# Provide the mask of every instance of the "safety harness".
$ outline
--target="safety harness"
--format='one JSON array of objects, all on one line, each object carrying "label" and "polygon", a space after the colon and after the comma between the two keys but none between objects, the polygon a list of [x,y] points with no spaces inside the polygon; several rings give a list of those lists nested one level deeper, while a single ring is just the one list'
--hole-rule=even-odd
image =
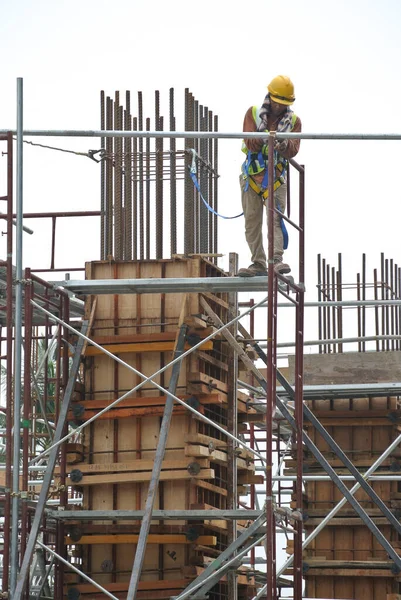
[{"label": "safety harness", "polygon": [[[250,152],[243,140],[242,151],[248,156],[242,165],[242,173],[245,180],[247,181],[245,191],[249,186],[265,200],[268,196],[268,170],[267,166],[268,160],[268,145],[264,144],[259,152]],[[275,190],[287,181],[285,177],[288,166],[288,160],[280,156],[274,150],[274,161],[275,179],[273,189]],[[297,118],[293,111],[288,110],[279,123],[277,129],[278,132],[291,131],[294,127]],[[260,114],[261,109],[256,106],[252,106],[252,115],[256,125],[256,131],[259,131],[262,121]],[[261,184],[256,183],[252,176],[260,173],[264,170],[264,176]]]},{"label": "safety harness", "polygon": [[[259,152],[250,152],[243,140],[242,150],[247,156],[242,166],[242,174],[245,181],[246,179],[245,192],[250,186],[261,198],[265,202],[268,197],[268,145],[264,144]],[[273,153],[275,180],[273,186],[275,192],[280,186],[286,182],[286,173],[288,166],[288,160],[280,156],[277,151]],[[288,110],[283,118],[279,123],[277,129],[278,132],[291,131],[294,127],[297,117],[292,111]],[[259,131],[262,121],[260,114],[261,109],[254,105],[251,112],[256,125],[256,130]],[[280,225],[283,235],[283,246],[286,250],[288,246],[288,233],[283,219],[281,217]],[[264,171],[263,181],[259,184],[252,177],[262,172]],[[280,212],[280,208],[277,204],[276,209]]]}]

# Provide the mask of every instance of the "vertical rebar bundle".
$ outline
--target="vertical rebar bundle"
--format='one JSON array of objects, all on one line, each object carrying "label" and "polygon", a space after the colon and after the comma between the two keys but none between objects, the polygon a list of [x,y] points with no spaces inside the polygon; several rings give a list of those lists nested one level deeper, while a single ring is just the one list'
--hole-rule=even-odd
[{"label": "vertical rebar bundle", "polygon": [[[177,140],[165,141],[162,137],[150,138],[108,138],[101,138],[105,157],[101,170],[101,259],[140,260],[169,258],[178,253],[186,255],[195,254],[213,255],[218,252],[217,218],[218,196],[217,178],[218,168],[218,139],[184,139],[182,149],[177,149]],[[125,95],[125,108],[121,103],[121,94],[116,90],[114,99],[101,92],[101,130],[147,131],[164,131],[164,124],[166,120],[170,131],[176,131],[175,102],[174,88],[169,91],[168,120],[162,115],[160,91],[155,91],[153,120],[145,115],[142,91],[137,94],[137,116],[131,114],[131,96],[128,90]],[[184,99],[185,117],[182,129],[186,131],[217,131],[218,120],[208,108],[197,102],[187,88]],[[188,171],[195,166],[200,192],[196,188]],[[177,242],[177,230],[184,232],[179,237],[182,247]]]},{"label": "vertical rebar bundle", "polygon": [[342,306],[320,306],[318,314],[318,339],[323,341],[319,348],[319,353],[343,353],[343,343],[339,340],[343,339],[343,325],[346,318],[348,325],[346,329],[350,332],[350,320],[354,319],[353,324],[355,335],[358,339],[357,352],[365,352],[367,343],[363,338],[375,337],[374,346],[375,351],[399,350],[401,348],[400,333],[401,318],[400,307],[386,304],[389,300],[400,300],[401,268],[391,259],[387,259],[382,252],[380,258],[380,272],[374,268],[372,280],[367,281],[366,254],[362,255],[362,270],[356,274],[355,282],[349,283],[343,281],[342,253],[339,253],[337,268],[331,266],[318,254],[317,274],[318,278],[318,301],[329,301],[340,302],[349,298],[365,302],[371,300],[384,302],[379,306],[369,307],[365,305],[358,306],[356,310],[349,310]]}]

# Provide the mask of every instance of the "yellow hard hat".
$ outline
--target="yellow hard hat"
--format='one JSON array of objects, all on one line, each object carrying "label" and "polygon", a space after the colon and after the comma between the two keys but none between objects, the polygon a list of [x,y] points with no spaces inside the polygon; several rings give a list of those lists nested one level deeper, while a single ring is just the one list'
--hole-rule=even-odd
[{"label": "yellow hard hat", "polygon": [[295,101],[294,90],[294,86],[292,82],[289,77],[282,75],[278,75],[271,80],[267,87],[271,98],[276,102],[280,104],[287,105],[291,105]]}]

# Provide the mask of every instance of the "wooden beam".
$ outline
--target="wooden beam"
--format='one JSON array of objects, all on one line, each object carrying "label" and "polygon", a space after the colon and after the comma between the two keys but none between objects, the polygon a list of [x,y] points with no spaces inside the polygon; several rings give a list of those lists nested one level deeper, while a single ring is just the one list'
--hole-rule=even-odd
[{"label": "wooden beam", "polygon": [[[131,461],[116,463],[112,462],[106,463],[82,464],[79,469],[83,474],[94,473],[110,473],[136,471],[145,471],[152,470],[153,466],[153,460],[140,459]],[[162,469],[187,469],[192,461],[183,459],[181,460],[164,460],[162,464]],[[201,459],[195,462],[202,468],[210,468],[210,460]],[[60,467],[55,467],[54,471],[55,475],[59,475],[60,471]],[[68,468],[68,472],[72,471]]]},{"label": "wooden beam", "polygon": [[[138,586],[138,590],[153,590],[179,588],[185,588],[188,584],[188,579],[184,579],[180,580],[165,580],[141,581]],[[129,581],[124,582],[101,583],[103,588],[110,592],[127,591],[129,586]],[[82,594],[87,594],[95,592],[98,592],[98,588],[90,584],[80,584],[82,583],[72,586]]]},{"label": "wooden beam", "polygon": [[[107,350],[113,354],[132,353],[159,352],[172,352],[174,349],[174,341],[162,341],[160,342],[150,342],[118,344],[109,344],[103,345],[103,348]],[[86,356],[91,356],[102,355],[103,351],[101,349],[92,346],[87,348],[86,352]],[[213,340],[208,341],[203,343],[199,348],[203,350],[213,350]],[[190,344],[185,344],[185,351],[191,348]]]},{"label": "wooden beam", "polygon": [[[150,481],[152,473],[153,472],[149,471],[148,472],[136,473],[126,473],[95,475],[84,475],[80,481],[74,483],[69,476],[67,479],[68,485],[75,486],[100,485],[133,482],[143,482]],[[190,474],[187,470],[169,471],[162,471],[160,475],[160,481],[185,480],[198,479],[213,479],[215,476],[215,471],[212,469],[201,469],[198,474],[194,475]]]},{"label": "wooden beam", "polygon": [[[68,536],[65,537],[65,545],[87,545],[110,544],[136,544],[139,538],[139,534],[117,534],[111,535],[106,534],[102,535],[92,535],[82,536],[78,542],[74,541]],[[193,544],[195,540],[189,540],[186,535],[156,534],[149,534],[147,538],[147,544]],[[215,546],[217,543],[217,537],[209,535],[200,535],[196,540],[197,543],[205,545]]]}]

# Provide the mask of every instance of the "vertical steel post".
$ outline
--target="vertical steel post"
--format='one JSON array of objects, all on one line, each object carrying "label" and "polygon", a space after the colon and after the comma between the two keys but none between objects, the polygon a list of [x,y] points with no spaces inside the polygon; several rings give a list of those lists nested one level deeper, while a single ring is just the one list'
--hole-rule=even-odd
[{"label": "vertical steel post", "polygon": [[[30,533],[19,576],[15,586],[12,588],[14,592],[12,595],[13,600],[21,600],[25,583],[29,573],[29,566],[33,555],[43,516],[50,486],[52,481],[54,468],[59,452],[59,446],[55,445],[52,449],[49,455],[47,467],[45,472],[32,526]],[[79,337],[76,346],[72,362],[68,383],[64,394],[54,437],[55,444],[62,438],[66,423],[70,402],[73,392],[80,364],[82,351],[84,344],[84,338]],[[84,335],[87,334],[88,322],[84,321],[82,327]]]},{"label": "vertical steel post", "polygon": [[[268,295],[267,318],[267,369],[266,412],[266,478],[265,482],[266,490],[265,508],[266,512],[266,553],[267,563],[266,567],[267,600],[273,600],[273,583],[275,562],[273,538],[275,534],[275,527],[273,511],[272,483],[272,430],[273,408],[275,400],[274,393],[275,362],[274,317],[274,299],[276,279],[274,269],[274,191],[273,187],[274,177],[274,162],[272,158],[268,161],[268,209],[267,213],[268,231]],[[268,150],[270,158],[274,156],[274,145],[275,137],[274,133],[270,133],[268,140]]]},{"label": "vertical steel post", "polygon": [[[305,175],[304,170],[300,174],[299,205],[299,280],[304,290],[297,292],[295,335],[295,398],[295,413],[296,431],[295,435],[297,468],[296,489],[296,508],[302,515],[303,477],[303,415],[304,411],[303,396],[303,374],[304,330],[304,306],[305,272],[305,216],[304,179]],[[294,600],[302,600],[303,576],[303,559],[302,555],[303,523],[297,520],[294,525],[295,532],[294,547]]]},{"label": "vertical steel post", "polygon": [[[228,353],[228,373],[227,396],[228,400],[227,423],[228,430],[236,437],[238,433],[237,392],[238,370],[238,356],[234,347],[230,343]],[[227,509],[234,510],[238,508],[237,475],[237,456],[236,452],[237,446],[234,440],[228,438],[227,445]],[[228,597],[232,600],[237,600],[238,596],[238,591],[236,569],[230,569],[227,575],[228,591]],[[227,523],[227,544],[230,545],[236,540],[237,534],[237,522],[233,520]],[[230,314],[234,315],[238,314],[238,292],[230,292],[228,296]],[[238,269],[238,254],[234,253],[229,253],[229,272],[231,276],[234,276]],[[238,329],[237,323],[228,329],[235,339],[236,338]]]},{"label": "vertical steel post", "polygon": [[16,195],[16,263],[15,298],[15,359],[14,382],[14,419],[13,454],[12,501],[11,557],[11,579],[10,583],[11,597],[15,588],[18,570],[18,533],[19,511],[20,504],[19,499],[19,475],[20,453],[20,417],[21,395],[22,359],[22,239],[23,231],[22,227],[23,203],[23,79],[18,77],[17,82],[17,172]]},{"label": "vertical steel post", "polygon": [[7,137],[7,159],[8,163],[7,176],[7,273],[7,287],[6,310],[7,317],[6,334],[7,353],[6,366],[6,472],[6,484],[4,510],[4,538],[3,561],[2,591],[7,593],[9,585],[10,547],[11,515],[11,497],[12,475],[11,471],[12,463],[12,379],[13,357],[13,268],[12,261],[13,239],[13,149],[13,139],[10,132]]},{"label": "vertical steel post", "polygon": [[[101,191],[100,195],[101,213],[100,238],[100,256],[101,260],[105,260],[107,253],[107,249],[105,243],[105,233],[106,211],[105,188],[105,162],[103,159],[100,166],[101,168]],[[105,130],[105,95],[104,91],[101,91],[100,98],[100,124],[101,130]],[[101,139],[101,147],[104,152],[105,149],[105,139],[103,136]]]}]

